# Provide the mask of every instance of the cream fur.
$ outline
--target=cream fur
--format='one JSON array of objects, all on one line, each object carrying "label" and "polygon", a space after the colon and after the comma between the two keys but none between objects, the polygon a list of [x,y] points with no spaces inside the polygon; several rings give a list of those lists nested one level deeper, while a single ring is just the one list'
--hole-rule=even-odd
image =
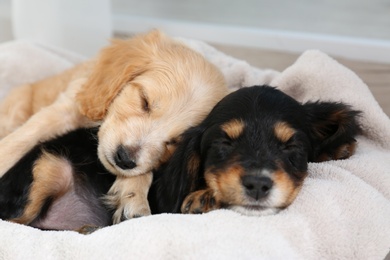
[{"label": "cream fur", "polygon": [[[101,52],[95,61],[90,61],[60,75],[41,82],[16,89],[3,103],[3,110],[0,109],[0,115],[8,121],[3,130],[4,137],[0,142],[0,177],[38,142],[43,141],[77,128],[100,124],[98,154],[101,161],[110,172],[119,176],[110,192],[108,204],[117,208],[115,221],[119,222],[123,210],[125,218],[151,214],[146,198],[151,181],[143,181],[144,176],[134,185],[126,185],[131,182],[122,177],[136,176],[150,173],[171,150],[167,145],[186,129],[199,123],[219,100],[228,93],[222,73],[201,55],[155,30],[147,34],[138,36],[128,40],[116,40]],[[136,167],[132,169],[123,169],[117,166],[114,160],[119,145],[129,149],[136,148]],[[135,197],[130,200],[122,198],[123,194],[134,193]],[[28,96],[19,102],[18,97],[30,91]],[[13,131],[8,136],[6,131]]]},{"label": "cream fur", "polygon": [[60,94],[58,98],[53,104],[43,108],[37,113],[30,117],[23,125],[0,140],[0,163],[0,178],[26,153],[26,152],[33,148],[39,141],[44,141],[65,133],[78,127],[91,126],[93,122],[90,121],[79,113],[74,97],[76,92],[81,86],[85,79],[80,79],[72,82],[66,92]]},{"label": "cream fur", "polygon": [[[149,173],[158,166],[169,149],[168,144],[175,139],[186,129],[199,123],[219,100],[228,93],[223,76],[212,64],[206,61],[204,57],[181,44],[167,39],[165,36],[153,34],[151,40],[153,44],[138,46],[132,60],[137,66],[132,65],[125,75],[132,75],[130,80],[117,79],[114,84],[121,86],[119,93],[107,109],[93,110],[93,115],[99,118],[103,110],[105,117],[98,133],[99,140],[98,155],[104,166],[111,172],[119,176],[130,177]],[[110,192],[108,202],[118,208],[114,218],[117,223],[123,210],[124,217],[129,218],[139,215],[150,215],[150,208],[144,209],[147,204],[146,195],[150,185],[127,185],[119,184],[122,180],[128,182],[122,178],[117,180]],[[114,157],[120,144],[128,149],[138,150],[135,156],[137,166],[132,169],[122,169],[115,164]],[[140,194],[128,200],[122,200],[120,192],[112,192],[122,186],[127,188],[125,192]],[[106,80],[93,77],[93,81],[102,82]],[[122,46],[122,42],[117,42],[115,51]],[[146,100],[148,105],[147,112],[144,108]],[[132,51],[126,48],[123,53]],[[106,52],[113,53],[108,48]],[[139,192],[134,191],[138,186]],[[86,114],[92,111],[87,109]],[[122,202],[119,206],[116,201]],[[121,66],[119,60],[117,66]],[[129,188],[134,186],[134,190]]]},{"label": "cream fur", "polygon": [[87,62],[67,70],[62,73],[36,82],[31,84],[25,84],[19,87],[12,89],[10,92],[0,104],[0,120],[2,123],[0,126],[0,138],[4,137],[15,130],[22,125],[32,116],[43,108],[52,104],[56,101],[60,94],[67,90],[73,80],[76,80],[87,76],[93,63],[91,62]]},{"label": "cream fur", "polygon": [[[48,232],[0,220],[0,255],[5,259],[87,259],[91,258],[108,259],[130,258],[135,259],[180,259],[184,258],[203,259],[384,259],[389,252],[390,238],[390,121],[361,79],[347,68],[320,51],[307,51],[286,70],[280,73],[256,68],[243,61],[229,56],[202,42],[187,39],[183,41],[201,53],[222,70],[230,87],[270,84],[278,87],[300,101],[315,100],[344,101],[365,113],[360,119],[366,134],[357,138],[358,146],[355,155],[346,160],[332,161],[309,164],[309,174],[295,201],[286,209],[275,215],[250,217],[228,210],[217,210],[203,215],[175,214],[163,214],[140,218],[101,229],[87,236],[70,231],[60,232]],[[23,67],[33,57],[42,64],[36,74],[37,79],[47,72],[56,73],[56,66],[63,64],[64,56],[54,53],[54,59],[48,58],[48,49],[31,44],[20,45],[17,41],[0,45],[0,68],[13,66],[12,73],[0,77],[0,85],[16,86],[15,80],[26,80],[26,72],[30,71],[31,66]],[[23,60],[17,59],[20,53],[24,53]]]}]

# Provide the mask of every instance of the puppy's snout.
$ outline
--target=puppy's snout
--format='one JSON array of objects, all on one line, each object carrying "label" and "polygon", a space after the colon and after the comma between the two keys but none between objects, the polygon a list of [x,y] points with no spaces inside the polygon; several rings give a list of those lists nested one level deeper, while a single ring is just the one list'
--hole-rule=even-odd
[{"label": "puppy's snout", "polygon": [[132,148],[129,149],[124,146],[120,145],[122,146],[119,146],[114,157],[115,164],[119,167],[124,170],[132,169],[136,167],[136,154],[138,150],[137,148]]},{"label": "puppy's snout", "polygon": [[268,177],[263,177],[248,175],[247,175],[242,178],[242,183],[245,188],[246,194],[251,197],[257,200],[258,200],[267,196],[272,188],[273,184],[273,181]]}]

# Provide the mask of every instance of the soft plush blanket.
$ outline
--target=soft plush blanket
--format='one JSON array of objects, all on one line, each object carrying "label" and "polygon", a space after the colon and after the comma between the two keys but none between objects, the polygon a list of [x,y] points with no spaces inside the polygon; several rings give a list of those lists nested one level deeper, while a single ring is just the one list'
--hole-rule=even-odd
[{"label": "soft plush blanket", "polygon": [[[383,259],[390,250],[390,120],[381,109],[367,87],[356,74],[325,54],[318,51],[308,51],[302,54],[297,61],[283,72],[254,68],[247,63],[228,56],[201,42],[182,39],[190,46],[203,54],[223,71],[230,88],[236,88],[259,84],[270,84],[279,88],[300,101],[321,100],[343,101],[364,112],[360,120],[365,134],[358,137],[358,147],[355,155],[346,160],[309,164],[309,174],[297,199],[289,208],[274,216],[249,217],[227,210],[219,210],[201,215],[162,214],[130,220],[114,226],[104,228],[90,235],[83,235],[68,231],[42,231],[0,220],[0,259]],[[22,83],[33,81],[60,71],[71,66],[83,58],[64,51],[24,42],[13,42],[0,45],[0,96],[4,96],[9,89]]]}]

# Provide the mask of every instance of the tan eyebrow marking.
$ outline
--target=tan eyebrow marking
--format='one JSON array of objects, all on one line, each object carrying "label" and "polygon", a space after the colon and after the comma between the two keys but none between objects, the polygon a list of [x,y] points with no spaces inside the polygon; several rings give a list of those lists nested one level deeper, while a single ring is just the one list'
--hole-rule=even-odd
[{"label": "tan eyebrow marking", "polygon": [[223,124],[221,127],[224,132],[232,139],[238,138],[242,133],[245,127],[245,123],[240,120],[235,119]]},{"label": "tan eyebrow marking", "polygon": [[277,122],[274,127],[274,133],[275,135],[281,142],[286,143],[295,133],[296,132],[288,123],[284,122]]}]

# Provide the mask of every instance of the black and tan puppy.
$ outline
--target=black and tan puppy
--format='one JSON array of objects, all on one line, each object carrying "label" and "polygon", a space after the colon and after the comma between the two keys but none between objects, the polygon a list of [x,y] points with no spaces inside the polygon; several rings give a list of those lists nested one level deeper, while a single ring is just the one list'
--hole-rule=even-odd
[{"label": "black and tan puppy", "polygon": [[328,160],[348,158],[354,153],[356,142],[354,138],[361,131],[357,121],[358,112],[343,103],[325,102],[318,102],[302,104],[278,90],[267,86],[255,86],[241,89],[227,96],[217,104],[208,116],[200,125],[189,130],[182,136],[182,141],[170,161],[154,174],[154,182],[149,197],[154,213],[163,212],[201,213],[220,208],[228,208],[248,215],[263,215],[275,213],[291,204],[297,195],[307,174],[308,162],[316,162]]},{"label": "black and tan puppy", "polygon": [[87,129],[82,128],[47,142],[39,144],[30,151],[0,179],[0,218],[44,229],[75,230],[85,225],[106,226],[112,224],[112,212],[106,207],[101,198],[108,191],[115,179],[113,175],[106,170],[97,157],[97,128]]},{"label": "black and tan puppy", "polygon": [[[287,95],[274,88],[266,86],[256,86],[241,89],[227,96],[219,102],[201,124],[186,131],[181,137],[178,145],[170,160],[154,171],[154,179],[148,198],[153,213],[171,212],[176,213],[200,213],[219,208],[229,208],[245,214],[260,215],[275,213],[291,204],[297,195],[307,174],[308,162],[347,158],[353,154],[355,147],[355,137],[360,131],[357,121],[358,112],[343,103],[319,102],[301,104]],[[0,218],[30,225],[44,229],[77,229],[84,225],[105,226],[111,224],[112,211],[104,205],[105,196],[114,179],[98,160],[97,153],[97,129],[79,129],[61,137],[38,145],[26,155],[0,179]]]}]

